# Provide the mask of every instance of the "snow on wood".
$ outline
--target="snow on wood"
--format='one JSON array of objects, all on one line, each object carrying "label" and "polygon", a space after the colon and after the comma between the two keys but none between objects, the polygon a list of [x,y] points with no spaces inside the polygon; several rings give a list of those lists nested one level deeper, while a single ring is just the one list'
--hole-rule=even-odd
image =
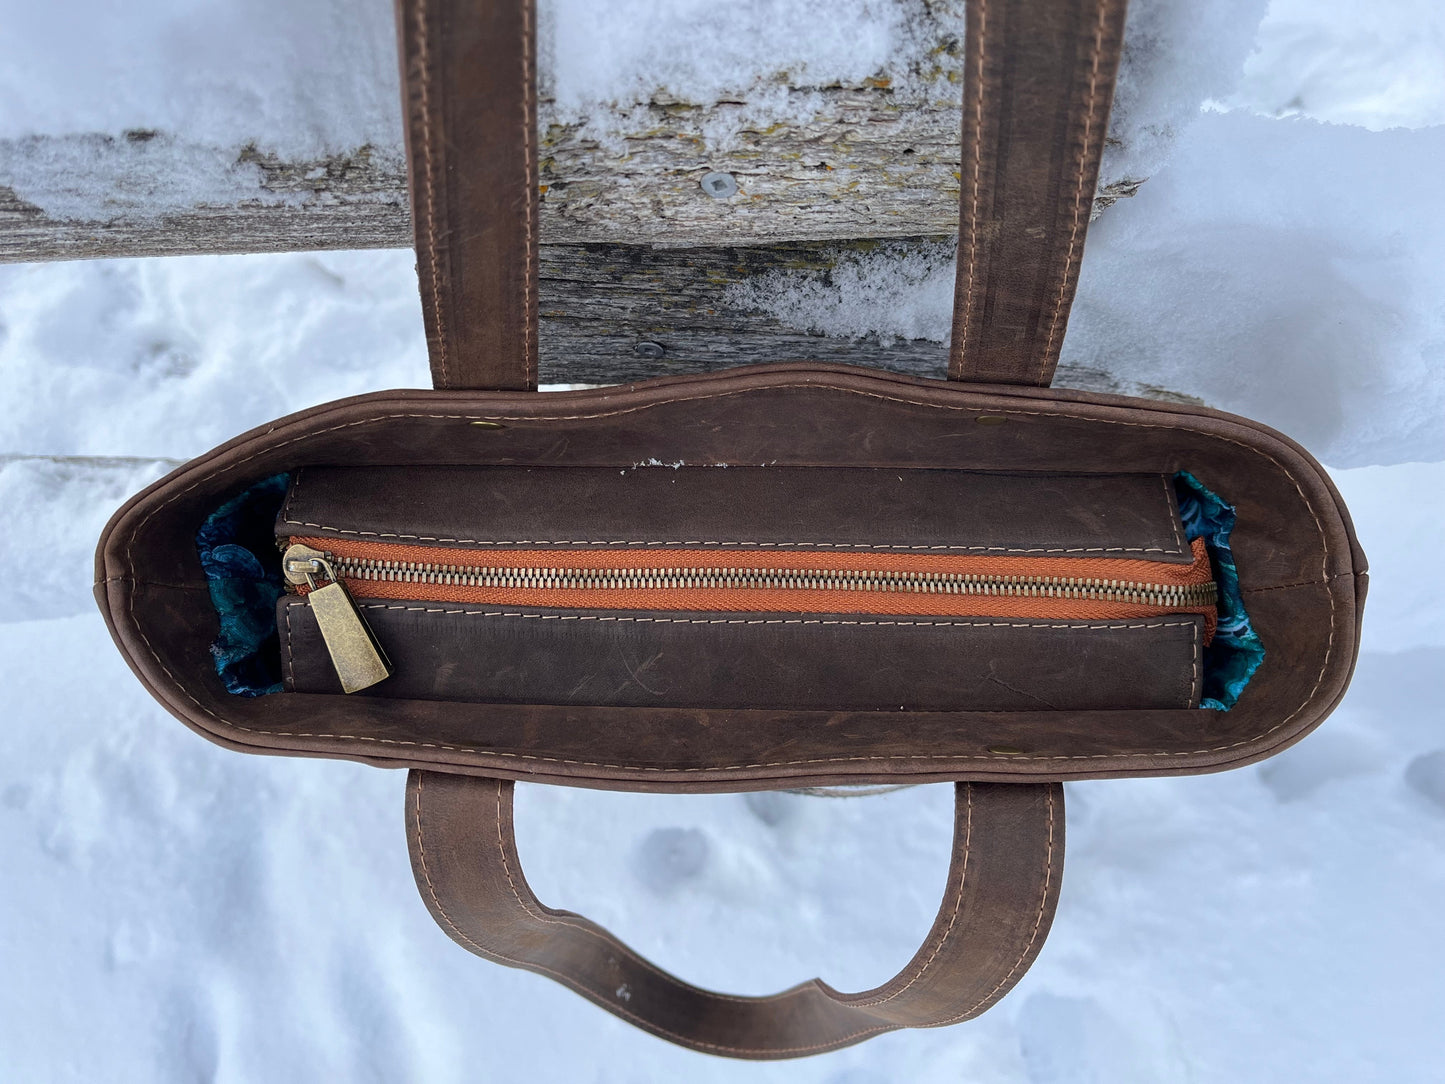
[{"label": "snow on wood", "polygon": [[[596,242],[666,246],[765,244],[784,241],[947,235],[957,231],[959,114],[956,102],[898,100],[885,86],[819,90],[830,108],[804,123],[784,122],[738,133],[728,150],[710,150],[699,132],[733,107],[655,100],[647,106],[648,127],[625,135],[622,149],[601,147],[577,124],[548,124],[542,133],[541,214],[543,238],[552,245]],[[10,261],[408,246],[412,242],[404,161],[398,150],[369,147],[310,160],[285,160],[249,145],[226,151],[190,145],[163,133],[133,129],[119,137],[95,135],[0,140],[0,260]],[[157,188],[186,171],[188,159],[200,153],[217,162],[231,183],[188,204],[155,198]],[[699,183],[710,172],[728,173],[736,180],[737,194],[715,199]],[[54,171],[43,199],[10,178],[46,166]],[[1127,181],[1101,193],[1101,204],[1134,191]]]},{"label": "snow on wood", "polygon": [[[544,123],[541,159],[543,376],[561,383],[605,383],[754,362],[805,359],[871,364],[920,375],[943,376],[947,350],[940,336],[863,342],[792,329],[767,313],[740,311],[728,296],[756,275],[781,269],[826,276],[838,261],[893,238],[900,250],[934,248],[957,233],[959,112],[954,81],[941,75],[931,97],[903,101],[882,79],[851,87],[796,90],[828,104],[809,118],[738,131],[711,154],[701,133],[726,122],[737,102],[700,107],[661,96],[629,114],[635,129],[604,147],[579,124]],[[163,133],[135,129],[118,138],[94,135],[0,141],[0,170],[54,178],[47,200],[61,211],[52,214],[0,186],[0,259],[13,261],[408,246],[412,243],[404,160],[398,151],[363,147],[351,154],[289,162],[249,146],[221,156]],[[208,190],[229,197],[186,205],[165,184],[169,163],[208,177]],[[1109,392],[1133,389],[1101,371],[1064,370],[1061,382]],[[699,183],[708,172],[726,172],[738,182],[736,195],[715,199]],[[1133,191],[1127,183],[1100,195],[1098,207]]]}]

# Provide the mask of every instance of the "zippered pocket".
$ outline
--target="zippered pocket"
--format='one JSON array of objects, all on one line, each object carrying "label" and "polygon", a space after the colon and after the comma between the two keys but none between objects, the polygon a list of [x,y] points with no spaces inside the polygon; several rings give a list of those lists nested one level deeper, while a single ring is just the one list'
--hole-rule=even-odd
[{"label": "zippered pocket", "polygon": [[[1216,590],[1204,544],[1165,546],[1040,544],[1096,541],[1098,519],[1129,518],[1129,510],[1086,510],[1055,498],[1053,536],[1010,539],[967,530],[967,517],[949,513],[964,530],[945,541],[908,542],[907,525],[894,522],[865,541],[788,546],[786,536],[817,535],[818,523],[775,522],[758,538],[742,538],[734,520],[748,516],[717,506],[674,537],[733,540],[648,546],[597,538],[596,512],[626,519],[629,501],[656,529],[655,477],[635,488],[624,473],[594,471],[556,542],[527,543],[536,532],[482,538],[475,524],[429,544],[377,539],[423,531],[389,531],[386,511],[370,520],[335,488],[357,477],[332,469],[320,481],[341,525],[296,519],[294,493],[280,519],[284,571],[296,594],[281,605],[287,670],[293,688],[331,688],[430,698],[669,705],[1015,709],[1034,707],[1176,706],[1197,696],[1199,649],[1214,630]],[[922,496],[910,472],[846,471],[854,500],[901,509]],[[727,473],[739,497],[748,486],[732,471],[683,471],[665,491],[685,518],[689,494]],[[812,472],[776,470],[763,477],[772,509]],[[1004,488],[1025,498],[1069,492],[1068,480],[1032,478]],[[421,471],[404,492],[438,497],[459,476]],[[956,499],[977,496],[979,476],[929,471],[925,491],[950,474]],[[517,472],[492,469],[492,505],[510,507]],[[838,520],[842,510],[799,493],[805,517]],[[399,658],[398,678],[385,684],[388,650]],[[533,471],[534,498],[546,496],[546,471]],[[1181,543],[1177,523],[1150,528]],[[291,523],[320,527],[328,533],[289,533]],[[999,478],[984,475],[981,489],[997,493]],[[1166,490],[1155,514],[1174,515]],[[328,680],[317,654],[328,655],[334,675]],[[1117,556],[1153,549],[1162,557]],[[461,513],[485,521],[483,506]],[[1039,520],[1038,507],[1012,513]],[[1137,478],[1122,487],[1137,499]]]},{"label": "zippered pocket", "polygon": [[299,596],[313,597],[318,624],[346,692],[358,691],[385,678],[389,669],[352,598],[385,599],[480,606],[614,611],[770,613],[1004,618],[1032,621],[1079,622],[1151,618],[1174,614],[1197,614],[1205,618],[1205,641],[1212,635],[1217,593],[1202,540],[1194,543],[1190,565],[1126,559],[910,554],[725,553],[683,550],[607,552],[508,551],[505,564],[492,564],[498,555],[455,549],[292,537],[283,556],[283,570]]}]

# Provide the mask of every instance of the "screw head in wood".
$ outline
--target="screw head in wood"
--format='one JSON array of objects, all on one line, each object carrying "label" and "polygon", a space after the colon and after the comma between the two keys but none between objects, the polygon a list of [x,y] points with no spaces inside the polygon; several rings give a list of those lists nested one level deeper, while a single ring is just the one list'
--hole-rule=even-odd
[{"label": "screw head in wood", "polygon": [[738,193],[739,187],[736,180],[730,173],[713,171],[706,174],[701,178],[700,185],[705,193],[716,199],[726,199]]}]

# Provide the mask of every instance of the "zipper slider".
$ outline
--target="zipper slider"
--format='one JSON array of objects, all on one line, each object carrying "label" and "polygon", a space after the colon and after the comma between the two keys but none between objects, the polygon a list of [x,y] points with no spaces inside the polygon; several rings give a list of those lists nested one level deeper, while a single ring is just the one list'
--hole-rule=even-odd
[{"label": "zipper slider", "polygon": [[[349,694],[360,691],[378,683],[391,675],[391,665],[346,589],[326,553],[301,544],[292,544],[285,551],[282,562],[285,578],[293,585],[307,585],[310,589],[306,597],[313,612],[344,692]],[[322,586],[317,585],[318,575],[330,581]]]}]

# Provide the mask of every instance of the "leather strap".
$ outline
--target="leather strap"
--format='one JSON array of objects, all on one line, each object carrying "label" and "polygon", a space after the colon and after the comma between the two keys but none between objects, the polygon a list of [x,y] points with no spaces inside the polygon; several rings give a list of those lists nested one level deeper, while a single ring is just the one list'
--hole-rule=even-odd
[{"label": "leather strap", "polygon": [[[958,273],[949,375],[953,380],[1048,385],[1056,366],[1077,281],[1122,44],[1126,0],[979,0],[967,6]],[[534,0],[397,0],[418,273],[435,387],[458,389],[535,389],[537,377],[537,188]]]},{"label": "leather strap", "polygon": [[398,0],[397,8],[409,172],[418,273],[434,386],[440,389],[536,389],[538,188],[536,178],[535,24],[532,0]]},{"label": "leather strap", "polygon": [[737,997],[702,990],[661,971],[586,917],[542,906],[527,886],[515,846],[511,782],[414,770],[407,781],[407,828],[412,864],[419,889],[435,920],[454,941],[485,959],[545,974],[641,1029],[695,1050],[741,1058],[780,1059],[836,1049],[897,1028],[941,1026],[977,1016],[1001,998],[1021,978],[1042,947],[1058,900],[1064,843],[1063,792],[1060,784],[956,783],[954,852],[943,905],[921,949],[898,976],[872,991],[844,995],[816,979],[769,997]]},{"label": "leather strap", "polygon": [[1057,364],[1079,272],[1122,45],[1127,0],[973,0],[967,5],[958,269],[949,374],[955,380],[1048,386]]}]

